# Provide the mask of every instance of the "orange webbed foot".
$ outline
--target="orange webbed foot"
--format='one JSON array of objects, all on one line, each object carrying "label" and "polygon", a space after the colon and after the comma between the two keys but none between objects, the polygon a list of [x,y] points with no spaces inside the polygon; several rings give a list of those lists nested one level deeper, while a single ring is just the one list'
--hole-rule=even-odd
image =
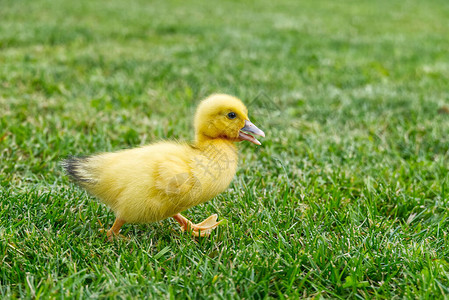
[{"label": "orange webbed foot", "polygon": [[204,237],[209,236],[212,230],[224,222],[224,220],[217,221],[218,217],[216,213],[212,215],[200,223],[194,224],[189,220],[180,214],[176,214],[173,218],[181,225],[181,231],[191,231],[192,235],[196,237]]},{"label": "orange webbed foot", "polygon": [[[119,235],[120,229],[126,222],[123,220],[117,217],[112,227],[106,233],[106,234],[108,241],[112,241],[115,238],[122,238],[126,239],[126,237],[120,234]],[[103,230],[100,231],[104,231],[104,228]]]}]

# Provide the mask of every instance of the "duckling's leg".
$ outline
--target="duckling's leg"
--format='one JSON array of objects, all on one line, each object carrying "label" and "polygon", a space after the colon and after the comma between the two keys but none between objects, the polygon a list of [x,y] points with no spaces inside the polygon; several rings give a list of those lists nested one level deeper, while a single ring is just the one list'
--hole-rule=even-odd
[{"label": "duckling's leg", "polygon": [[119,236],[119,232],[121,227],[126,223],[125,221],[117,217],[116,217],[115,221],[113,225],[110,230],[107,231],[107,237],[109,241],[113,241],[112,240],[115,236]]},{"label": "duckling's leg", "polygon": [[190,231],[191,229],[192,235],[193,235],[197,237],[200,236],[209,236],[212,230],[213,229],[223,222],[223,220],[216,222],[217,218],[218,218],[217,214],[212,215],[202,222],[197,224],[194,224],[189,220],[180,214],[179,213],[173,216],[173,217],[181,226],[181,230],[184,231]]}]

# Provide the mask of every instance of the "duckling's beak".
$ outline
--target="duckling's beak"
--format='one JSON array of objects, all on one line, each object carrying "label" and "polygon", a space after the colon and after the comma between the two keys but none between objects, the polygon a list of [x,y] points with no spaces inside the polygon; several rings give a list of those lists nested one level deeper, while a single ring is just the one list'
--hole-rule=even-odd
[{"label": "duckling's beak", "polygon": [[261,143],[255,138],[251,135],[246,133],[250,133],[259,136],[265,137],[265,136],[264,132],[257,127],[251,122],[249,120],[245,120],[245,126],[239,130],[239,138],[242,140],[246,140],[251,142],[257,145],[261,145]]}]

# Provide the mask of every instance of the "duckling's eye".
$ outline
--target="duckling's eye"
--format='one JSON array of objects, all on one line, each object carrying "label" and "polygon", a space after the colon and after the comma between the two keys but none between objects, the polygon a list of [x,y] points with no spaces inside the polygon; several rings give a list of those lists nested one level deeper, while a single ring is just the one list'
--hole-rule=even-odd
[{"label": "duckling's eye", "polygon": [[235,119],[237,115],[236,114],[235,112],[231,112],[227,114],[228,118],[231,119]]}]

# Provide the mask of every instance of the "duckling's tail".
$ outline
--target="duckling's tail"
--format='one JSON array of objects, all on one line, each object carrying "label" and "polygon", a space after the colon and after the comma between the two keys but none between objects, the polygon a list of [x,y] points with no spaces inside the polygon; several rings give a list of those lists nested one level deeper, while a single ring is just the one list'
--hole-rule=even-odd
[{"label": "duckling's tail", "polygon": [[92,168],[89,163],[91,157],[87,156],[88,157],[70,157],[62,161],[62,165],[73,181],[84,187],[90,186],[95,184],[96,180]]}]

